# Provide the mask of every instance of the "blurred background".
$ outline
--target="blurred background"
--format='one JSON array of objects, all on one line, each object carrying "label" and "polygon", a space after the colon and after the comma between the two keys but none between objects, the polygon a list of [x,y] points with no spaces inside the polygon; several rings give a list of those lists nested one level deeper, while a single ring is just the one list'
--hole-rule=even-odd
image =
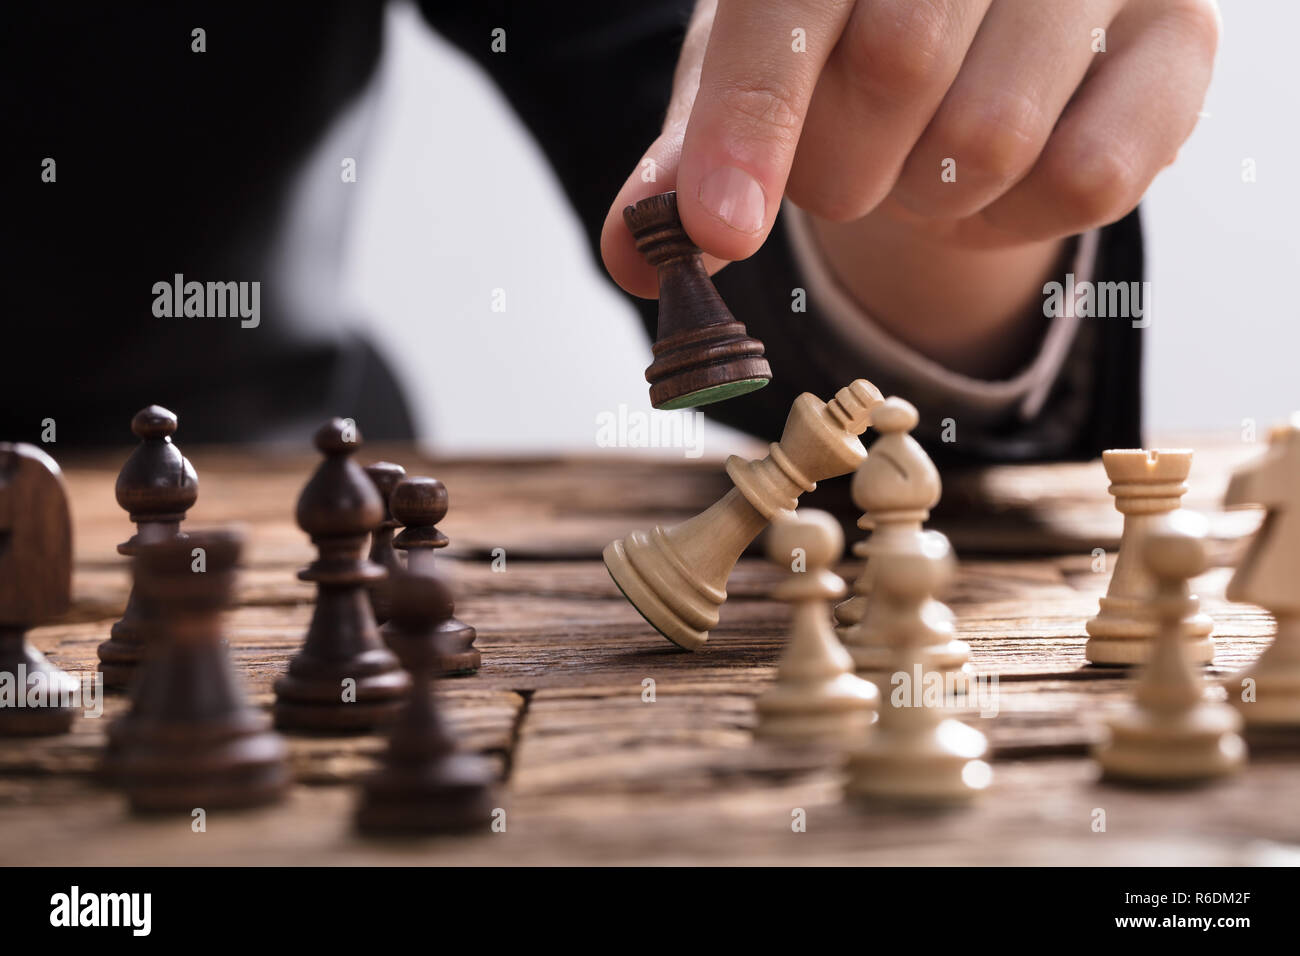
[{"label": "blurred background", "polygon": [[[490,79],[428,29],[411,6],[398,2],[389,6],[384,62],[366,97],[336,123],[305,171],[289,233],[313,233],[312,188],[337,188],[340,157],[359,161],[341,292],[405,382],[421,436],[440,452],[536,453],[593,450],[596,422],[591,396],[600,395],[602,410],[649,410],[642,370],[649,361],[649,344],[634,314],[586,248],[576,220],[535,145],[495,90]],[[1300,271],[1300,238],[1292,221],[1300,203],[1300,181],[1288,163],[1300,154],[1300,84],[1294,83],[1292,39],[1300,32],[1300,4],[1227,2],[1217,70],[1198,127],[1175,164],[1158,178],[1144,205],[1153,317],[1145,356],[1148,434],[1239,430],[1248,418],[1261,430],[1299,406],[1293,365],[1300,338],[1300,300],[1288,290]],[[726,454],[743,438],[710,422],[703,433],[707,456]],[[321,294],[321,282],[304,272],[298,282],[301,296]],[[492,190],[458,190],[456,182],[493,181]],[[490,308],[497,288],[505,291],[505,312]],[[1257,181],[1243,181],[1243,169],[1252,160]]]}]

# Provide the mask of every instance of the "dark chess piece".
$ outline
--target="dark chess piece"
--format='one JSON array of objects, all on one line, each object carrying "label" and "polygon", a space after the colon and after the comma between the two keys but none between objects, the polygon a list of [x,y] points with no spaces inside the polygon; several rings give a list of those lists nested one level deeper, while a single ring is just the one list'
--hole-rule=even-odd
[{"label": "dark chess piece", "polygon": [[248,705],[222,638],[221,613],[231,602],[243,537],[232,531],[191,532],[185,539],[142,545],[134,557],[135,586],[151,607],[153,627],[150,651],[132,691],[132,710],[110,726],[106,769],[111,780],[125,790],[132,809],[141,812],[180,812],[257,806],[281,799],[289,786],[288,751],[283,739],[268,728],[266,718]]},{"label": "dark chess piece", "polygon": [[653,348],[654,360],[646,371],[652,405],[659,409],[678,409],[709,404],[751,392],[765,386],[772,378],[763,343],[749,336],[744,325],[727,309],[706,271],[699,248],[686,235],[678,214],[676,192],[666,192],[624,208],[624,221],[635,238],[637,249],[658,272],[659,300],[657,336]]},{"label": "dark chess piece", "polygon": [[319,550],[318,560],[298,573],[300,579],[317,583],[316,607],[302,648],[291,660],[286,674],[275,683],[275,720],[277,728],[338,733],[363,732],[390,724],[401,708],[411,683],[395,657],[380,640],[366,586],[387,576],[387,570],[361,557],[369,533],[383,521],[383,502],[371,479],[349,458],[361,445],[361,436],[352,422],[335,418],[316,433],[315,445],[326,456],[303,490],[297,505],[296,520]]},{"label": "dark chess piece", "polygon": [[[118,476],[115,491],[118,504],[129,512],[130,520],[137,525],[137,533],[117,548],[119,555],[134,556],[143,544],[185,539],[178,527],[197,499],[198,481],[194,468],[171,441],[178,424],[177,416],[167,409],[154,405],[143,409],[134,416],[130,427],[141,443],[127,460]],[[112,626],[109,639],[97,648],[106,688],[128,689],[146,654],[150,633],[150,613],[133,588],[122,619]]]},{"label": "dark chess piece", "polygon": [[[430,477],[410,477],[401,481],[394,490],[390,504],[393,515],[404,527],[394,540],[394,547],[407,553],[407,566],[412,573],[434,574],[434,551],[449,544],[447,537],[434,526],[446,516],[448,508],[448,494],[442,482]],[[432,634],[436,635],[437,651],[432,662],[433,672],[437,677],[475,673],[481,665],[481,653],[474,645],[476,629],[454,618],[454,606],[450,598],[445,606],[446,614],[430,624]],[[392,644],[387,627],[384,631],[384,640]]]},{"label": "dark chess piece", "polygon": [[64,614],[70,603],[72,556],[71,525],[66,492],[58,465],[44,452],[32,445],[0,443],[0,681],[9,686],[0,692],[0,736],[59,734],[70,730],[79,696],[79,682],[51,663],[25,639],[28,628]]},{"label": "dark chess piece", "polygon": [[389,571],[389,578],[373,581],[367,586],[377,625],[383,625],[389,618],[389,581],[393,573],[402,569],[403,565],[393,546],[394,532],[401,524],[393,518],[390,508],[390,501],[393,490],[406,474],[401,465],[388,462],[378,462],[365,466],[364,470],[376,487],[383,501],[384,518],[371,534],[368,560],[384,567]]},{"label": "dark chess piece", "polygon": [[357,816],[357,827],[367,832],[454,832],[481,828],[486,832],[497,804],[492,766],[480,756],[457,752],[455,740],[440,713],[431,678],[443,664],[442,635],[438,626],[452,616],[452,594],[443,579],[428,573],[397,572],[391,585],[393,618],[384,629],[384,637],[412,677],[412,692],[394,729],[379,770],[364,781]]}]

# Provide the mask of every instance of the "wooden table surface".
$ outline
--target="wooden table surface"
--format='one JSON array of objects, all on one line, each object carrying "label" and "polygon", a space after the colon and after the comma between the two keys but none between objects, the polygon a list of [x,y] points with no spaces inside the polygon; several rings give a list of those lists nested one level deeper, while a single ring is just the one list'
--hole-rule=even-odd
[{"label": "wooden table surface", "polygon": [[[477,626],[484,663],[479,675],[443,682],[445,706],[466,747],[493,756],[503,775],[507,831],[459,838],[368,841],[350,829],[357,782],[383,744],[381,738],[290,737],[297,783],[288,801],[278,807],[208,817],[206,832],[194,833],[189,818],[137,819],[94,776],[107,724],[126,702],[110,695],[102,719],[79,719],[71,734],[52,739],[0,740],[0,863],[119,864],[627,863],[1028,864],[1226,864],[1295,862],[1300,856],[1300,750],[1281,744],[1257,751],[1243,776],[1211,787],[1169,792],[1100,785],[1087,752],[1104,718],[1125,705],[1133,683],[1124,673],[1084,666],[1084,627],[1109,577],[1094,570],[1094,548],[1115,549],[1120,528],[1100,463],[999,468],[945,476],[945,502],[935,525],[949,533],[962,561],[947,598],[978,673],[999,677],[998,714],[992,718],[964,712],[991,740],[996,781],[975,807],[939,814],[863,808],[840,801],[837,769],[808,756],[753,744],[753,700],[772,680],[788,614],[767,592],[781,574],[751,553],[736,568],[720,624],[702,653],[681,652],[652,631],[612,586],[598,555],[606,542],[631,530],[695,514],[729,487],[718,462],[604,456],[587,460],[435,460],[407,448],[365,448],[359,460],[389,459],[446,482],[453,506],[447,521],[462,619]],[[312,589],[294,576],[313,552],[292,518],[295,499],[316,461],[313,457],[181,445],[200,473],[200,494],[188,527],[240,522],[250,534],[238,604],[225,619],[232,655],[254,702],[269,708],[271,683],[302,639],[312,610]],[[96,647],[122,609],[130,583],[125,562],[113,549],[131,530],[112,493],[126,447],[117,456],[63,461],[72,501],[76,546],[73,610],[65,621],[31,632],[34,643],[74,674],[94,669]],[[1264,611],[1223,601],[1229,565],[1260,517],[1252,512],[1219,513],[1217,504],[1232,466],[1261,451],[1260,444],[1200,441],[1187,504],[1211,514],[1217,566],[1196,582],[1216,625],[1217,655],[1209,674],[1220,678],[1259,654],[1273,626]],[[853,520],[846,479],[835,479],[804,500]],[[655,701],[642,701],[645,679],[655,681]],[[504,549],[505,569],[492,569],[493,550]],[[806,832],[791,828],[799,809],[806,815]],[[1093,829],[1102,809],[1106,831]]]}]

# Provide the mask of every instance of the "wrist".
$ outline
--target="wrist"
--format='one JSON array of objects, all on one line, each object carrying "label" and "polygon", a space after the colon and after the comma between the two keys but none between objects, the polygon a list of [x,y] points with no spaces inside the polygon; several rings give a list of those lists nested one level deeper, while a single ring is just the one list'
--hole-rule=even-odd
[{"label": "wrist", "polygon": [[1048,325],[1041,310],[1042,286],[1058,269],[1069,245],[1069,239],[984,248],[952,242],[939,227],[880,209],[862,220],[837,224],[805,213],[808,229],[833,278],[873,321],[912,349],[957,373],[994,380],[1013,374],[1033,356]]}]

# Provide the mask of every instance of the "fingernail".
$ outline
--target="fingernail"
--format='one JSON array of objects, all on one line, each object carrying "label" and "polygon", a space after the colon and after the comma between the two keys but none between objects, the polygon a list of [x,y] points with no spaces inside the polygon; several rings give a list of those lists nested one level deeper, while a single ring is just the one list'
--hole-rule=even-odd
[{"label": "fingernail", "polygon": [[736,231],[747,234],[753,234],[761,231],[765,224],[766,203],[762,187],[751,175],[736,167],[723,167],[712,172],[702,180],[699,188],[698,199],[708,212]]}]

